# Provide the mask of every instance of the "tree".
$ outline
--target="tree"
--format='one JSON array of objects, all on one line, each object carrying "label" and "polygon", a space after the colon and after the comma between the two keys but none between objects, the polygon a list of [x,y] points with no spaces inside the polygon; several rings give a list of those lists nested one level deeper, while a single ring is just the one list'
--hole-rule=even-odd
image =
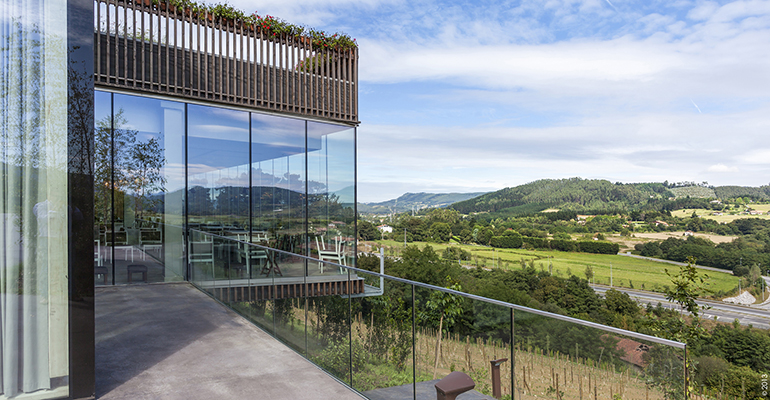
[{"label": "tree", "polygon": [[605,306],[611,313],[633,316],[638,315],[639,307],[636,302],[626,293],[618,291],[614,289],[609,289],[605,294]]},{"label": "tree", "polygon": [[[441,345],[442,333],[445,328],[448,330],[454,323],[456,318],[462,314],[462,297],[441,291],[435,290],[431,292],[430,297],[426,304],[427,311],[422,314],[423,319],[431,320],[435,321],[437,315],[438,317],[438,328],[433,379],[436,379],[437,368],[439,359]],[[451,284],[446,287],[451,290],[461,291],[463,287],[458,283],[452,283],[451,277],[447,277],[447,282]],[[446,319],[446,327],[443,326]]]},{"label": "tree", "polygon": [[476,241],[480,244],[485,245],[489,245],[489,244],[491,240],[494,235],[494,231],[489,227],[485,227],[478,233]]},{"label": "tree", "polygon": [[492,236],[490,243],[493,247],[500,248],[519,248],[522,246],[523,240],[521,235],[515,231],[509,230],[504,232],[502,236]]},{"label": "tree", "polygon": [[[707,291],[705,288],[705,283],[708,278],[707,274],[700,275],[695,265],[696,261],[694,257],[688,257],[688,263],[679,267],[679,272],[675,274],[670,273],[666,268],[665,272],[671,279],[672,287],[666,287],[664,292],[667,300],[677,302],[680,306],[680,317],[678,321],[673,321],[669,330],[671,339],[682,341],[691,344],[703,339],[706,334],[705,329],[701,326],[700,311],[711,307],[705,306],[700,306],[696,301],[701,294]],[[683,318],[685,309],[692,317],[692,322],[688,324]],[[688,363],[687,368],[693,367]]]},{"label": "tree", "polygon": [[585,275],[587,280],[590,282],[591,282],[594,276],[594,272],[592,266],[588,265],[590,266],[587,266],[584,272]]},{"label": "tree", "polygon": [[431,223],[439,222],[443,222],[451,225],[455,224],[459,220],[460,216],[459,212],[455,210],[446,208],[434,208],[429,211],[427,218]]},{"label": "tree", "polygon": [[[97,218],[102,220],[101,223],[108,223],[112,216],[112,201],[113,191],[122,192],[126,191],[129,180],[127,173],[130,160],[128,153],[136,141],[137,131],[123,128],[128,122],[124,115],[124,110],[120,109],[114,115],[111,122],[109,115],[96,123],[94,146],[94,166],[95,210],[97,210]],[[115,196],[116,204],[123,196]]]},{"label": "tree", "polygon": [[358,220],[358,224],[357,228],[358,232],[358,236],[360,240],[374,240],[378,238],[379,234],[376,227],[371,223],[367,221],[362,220]]},{"label": "tree", "polygon": [[706,280],[709,278],[707,274],[700,275],[695,265],[696,259],[689,256],[687,264],[680,266],[678,274],[672,274],[665,268],[666,274],[670,277],[673,287],[669,288],[665,290],[666,300],[673,301],[680,305],[680,314],[683,315],[686,309],[697,321],[700,314],[701,306],[697,304],[696,300],[702,293],[706,292],[705,285]]},{"label": "tree", "polygon": [[432,238],[434,242],[440,243],[444,243],[448,242],[451,238],[452,234],[451,228],[449,224],[444,222],[434,222],[430,227],[429,231]]},{"label": "tree", "polygon": [[750,283],[753,284],[757,284],[759,281],[761,277],[761,273],[760,268],[758,264],[753,264],[749,270],[748,274],[751,281]]}]

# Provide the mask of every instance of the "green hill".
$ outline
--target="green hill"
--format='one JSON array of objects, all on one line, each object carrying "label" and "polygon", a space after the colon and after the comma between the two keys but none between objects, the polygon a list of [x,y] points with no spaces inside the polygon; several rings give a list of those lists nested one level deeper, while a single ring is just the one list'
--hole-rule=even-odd
[{"label": "green hill", "polygon": [[614,183],[604,180],[590,180],[577,178],[555,180],[549,179],[540,180],[490,193],[468,200],[456,203],[450,207],[463,213],[484,212],[494,213],[499,212],[516,214],[541,211],[550,207],[577,211],[594,210],[631,209],[654,200],[666,199],[672,195],[662,183],[636,183],[632,184]]},{"label": "green hill", "polygon": [[733,199],[739,197],[748,197],[757,200],[766,200],[770,199],[770,185],[766,185],[761,187],[725,186],[717,187],[714,189],[717,198],[724,200]]},{"label": "green hill", "polygon": [[689,197],[694,198],[717,198],[717,194],[716,194],[714,189],[708,187],[700,186],[688,186],[684,187],[669,188],[669,190],[673,193],[674,197],[681,198]]}]

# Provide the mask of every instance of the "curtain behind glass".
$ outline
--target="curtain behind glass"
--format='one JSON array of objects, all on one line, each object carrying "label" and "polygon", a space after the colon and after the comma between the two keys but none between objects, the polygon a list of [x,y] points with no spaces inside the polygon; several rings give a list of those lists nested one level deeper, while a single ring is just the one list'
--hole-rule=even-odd
[{"label": "curtain behind glass", "polygon": [[67,230],[68,212],[66,199],[67,191],[66,157],[67,153],[67,106],[66,1],[2,0],[0,6],[0,130],[3,144],[0,160],[0,316],[0,398],[52,388],[52,379],[66,376],[66,344],[66,307],[62,308],[62,295],[66,300]]}]

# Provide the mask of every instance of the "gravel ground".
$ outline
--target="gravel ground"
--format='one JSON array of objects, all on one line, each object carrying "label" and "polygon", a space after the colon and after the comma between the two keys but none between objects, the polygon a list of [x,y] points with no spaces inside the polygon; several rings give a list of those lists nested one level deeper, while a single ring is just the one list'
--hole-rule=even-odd
[{"label": "gravel ground", "polygon": [[751,305],[756,302],[756,298],[747,291],[743,291],[739,296],[726,298],[721,301],[728,303],[740,304],[747,305]]}]

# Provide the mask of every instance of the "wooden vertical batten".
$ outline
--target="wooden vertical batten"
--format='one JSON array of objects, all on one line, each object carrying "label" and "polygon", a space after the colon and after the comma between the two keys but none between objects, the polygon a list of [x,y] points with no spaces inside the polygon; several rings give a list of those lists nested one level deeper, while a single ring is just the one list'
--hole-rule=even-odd
[{"label": "wooden vertical batten", "polygon": [[252,29],[237,20],[224,20],[206,13],[196,17],[187,10],[178,9],[164,0],[155,5],[143,0],[94,0],[96,9],[95,34],[95,86],[99,87],[160,94],[291,114],[301,117],[319,118],[351,125],[358,125],[357,94],[357,49],[340,49],[314,48],[309,38],[281,35],[269,37],[259,29]]}]

